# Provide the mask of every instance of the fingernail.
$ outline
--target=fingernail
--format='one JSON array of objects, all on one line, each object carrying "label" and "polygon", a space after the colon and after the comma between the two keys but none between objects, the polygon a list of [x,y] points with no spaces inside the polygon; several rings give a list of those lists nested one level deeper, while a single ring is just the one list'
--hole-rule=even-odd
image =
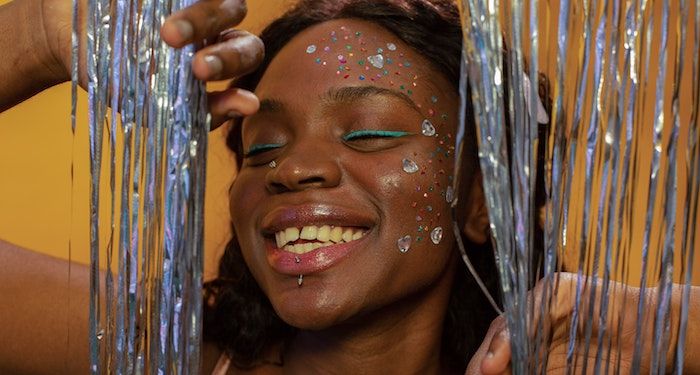
[{"label": "fingernail", "polygon": [[188,21],[182,20],[175,20],[174,24],[178,31],[183,41],[189,41],[193,36],[193,29],[192,25]]},{"label": "fingernail", "polygon": [[216,56],[210,55],[204,57],[204,61],[205,61],[209,68],[211,76],[212,75],[216,75],[220,73],[222,71],[223,67],[222,61]]}]

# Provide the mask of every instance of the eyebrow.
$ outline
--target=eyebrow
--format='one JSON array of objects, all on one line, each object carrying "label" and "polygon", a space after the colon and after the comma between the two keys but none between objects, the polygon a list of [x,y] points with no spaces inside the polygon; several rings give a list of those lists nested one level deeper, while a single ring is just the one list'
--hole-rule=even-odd
[{"label": "eyebrow", "polygon": [[[415,111],[420,112],[420,110],[414,101],[407,94],[397,91],[380,87],[367,85],[365,86],[352,86],[329,89],[325,94],[321,95],[320,100],[339,103],[348,103],[374,96],[388,96],[393,97],[402,101]],[[258,113],[279,113],[285,110],[285,104],[279,100],[275,99],[263,99],[260,103],[260,107]]]},{"label": "eyebrow", "polygon": [[373,96],[389,96],[400,100],[416,111],[420,112],[419,108],[411,98],[404,93],[386,88],[368,85],[363,86],[350,86],[330,89],[322,96],[322,100],[345,103],[351,102]]}]

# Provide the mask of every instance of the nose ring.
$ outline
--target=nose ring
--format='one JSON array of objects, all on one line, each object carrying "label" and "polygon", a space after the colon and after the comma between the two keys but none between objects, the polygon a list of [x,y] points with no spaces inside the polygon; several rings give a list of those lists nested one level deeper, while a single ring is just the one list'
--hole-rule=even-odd
[{"label": "nose ring", "polygon": [[276,168],[277,166],[277,164],[275,160],[271,160],[273,161],[269,162],[268,166],[272,169]]}]

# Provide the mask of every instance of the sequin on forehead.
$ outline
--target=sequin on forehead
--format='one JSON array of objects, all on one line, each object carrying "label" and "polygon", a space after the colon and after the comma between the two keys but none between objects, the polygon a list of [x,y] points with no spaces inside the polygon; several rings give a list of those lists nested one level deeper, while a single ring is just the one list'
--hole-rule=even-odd
[{"label": "sequin on forehead", "polygon": [[418,165],[413,161],[409,159],[403,159],[402,164],[403,170],[407,173],[411,174],[416,173],[419,169]]},{"label": "sequin on forehead", "polygon": [[395,44],[393,43],[387,43],[387,49],[391,51],[395,51],[397,48]]},{"label": "sequin on forehead", "polygon": [[443,228],[438,226],[431,231],[430,236],[432,242],[436,245],[440,243],[443,237]]},{"label": "sequin on forehead", "polygon": [[399,250],[401,253],[405,253],[409,251],[412,242],[412,238],[410,235],[406,235],[406,236],[399,238],[397,242],[397,246]]},{"label": "sequin on forehead", "polygon": [[376,54],[378,55],[367,56],[367,61],[369,61],[372,66],[378,69],[382,69],[384,66],[384,56],[380,54]]},{"label": "sequin on forehead", "polygon": [[422,124],[422,134],[425,136],[431,136],[429,137],[435,136],[436,132],[436,130],[434,126],[429,120],[425,119]]},{"label": "sequin on forehead", "polygon": [[307,54],[311,54],[317,51],[317,46],[313,44],[311,44],[306,48],[306,52]]}]

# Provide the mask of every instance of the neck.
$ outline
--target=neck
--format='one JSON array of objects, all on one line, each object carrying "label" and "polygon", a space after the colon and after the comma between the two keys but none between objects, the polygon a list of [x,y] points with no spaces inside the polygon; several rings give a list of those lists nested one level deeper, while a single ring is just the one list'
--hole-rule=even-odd
[{"label": "neck", "polygon": [[441,354],[441,343],[444,321],[449,301],[454,271],[454,267],[449,267],[450,271],[428,290],[423,291],[385,308],[356,318],[349,322],[320,331],[300,331],[285,352],[284,374],[384,374],[389,373],[412,374],[444,374],[448,372],[444,367]]}]

